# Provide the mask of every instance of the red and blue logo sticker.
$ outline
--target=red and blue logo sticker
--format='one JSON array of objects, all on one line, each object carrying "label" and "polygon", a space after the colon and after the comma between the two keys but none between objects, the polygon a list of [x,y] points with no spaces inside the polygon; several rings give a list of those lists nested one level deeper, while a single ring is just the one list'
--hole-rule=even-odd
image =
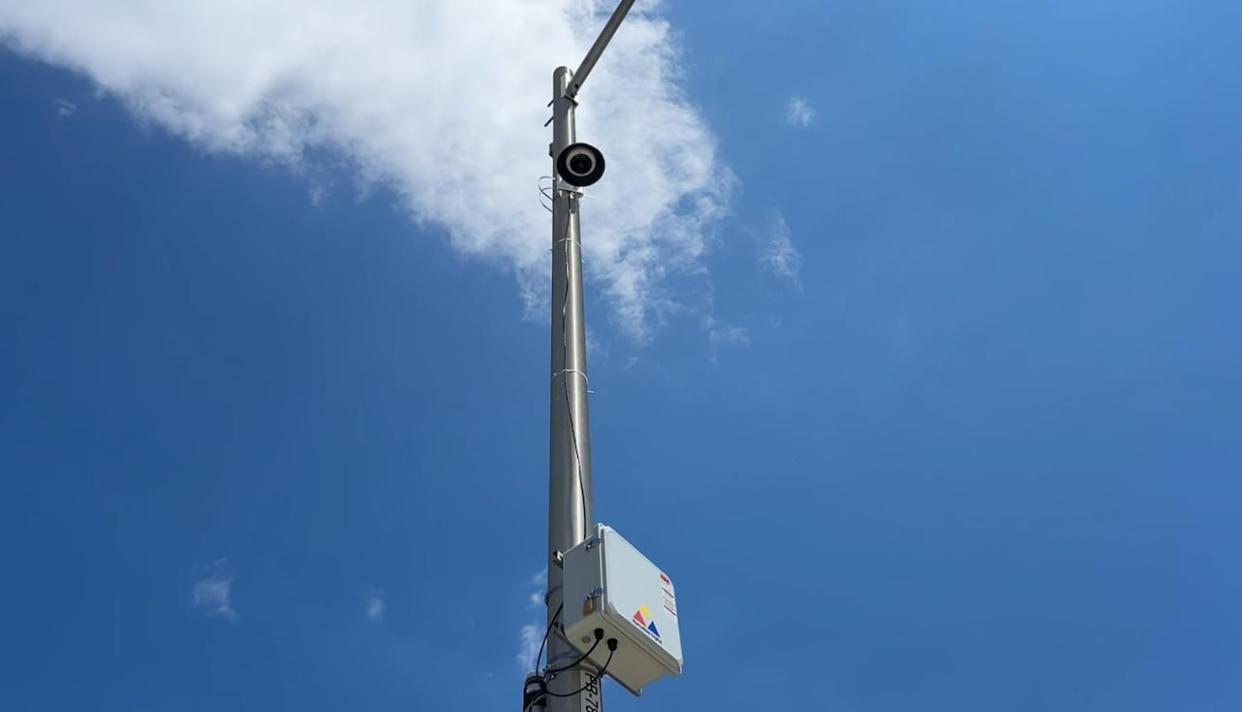
[{"label": "red and blue logo sticker", "polygon": [[644,604],[635,612],[632,619],[637,625],[645,630],[659,641],[660,639],[660,634],[653,617],[648,607]]}]

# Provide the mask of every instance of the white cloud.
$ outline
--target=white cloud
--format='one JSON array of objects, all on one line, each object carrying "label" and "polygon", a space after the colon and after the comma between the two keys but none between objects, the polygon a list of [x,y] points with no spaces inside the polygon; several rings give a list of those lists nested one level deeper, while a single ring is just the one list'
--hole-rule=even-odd
[{"label": "white cloud", "polygon": [[816,116],[816,111],[804,97],[799,96],[795,96],[790,99],[786,105],[785,120],[788,125],[799,128],[807,128],[814,123]]},{"label": "white cloud", "polygon": [[[538,654],[546,624],[541,625],[536,622],[523,626],[519,632],[519,650],[516,656],[519,667],[527,671],[534,669],[536,663],[535,659]],[[533,575],[528,579],[528,586],[534,587],[527,598],[529,608],[541,608],[544,604],[544,593],[547,586],[547,573],[546,568]]]},{"label": "white cloud", "polygon": [[383,619],[385,611],[385,602],[383,590],[375,588],[369,588],[363,595],[364,610],[368,618],[373,621],[379,621]]},{"label": "white cloud", "polygon": [[63,118],[67,118],[73,115],[78,108],[76,104],[63,98],[59,98],[54,100],[57,115]]},{"label": "white cloud", "polygon": [[522,670],[529,671],[534,670],[541,643],[543,639],[543,628],[530,624],[522,627],[520,634],[520,648],[516,658],[519,666]]},{"label": "white cloud", "polygon": [[792,241],[792,233],[782,214],[778,213],[773,217],[771,226],[761,245],[759,257],[761,267],[766,271],[779,277],[790,280],[797,287],[801,287],[800,272],[804,259]]},{"label": "white cloud", "polygon": [[547,586],[547,573],[546,568],[530,577],[529,584],[535,588],[529,593],[528,602],[531,607],[543,606],[545,590]]},{"label": "white cloud", "polygon": [[[540,314],[546,299],[550,226],[531,189],[537,177],[549,172],[547,115],[552,71],[557,64],[576,65],[614,4],[611,0],[304,0],[294,3],[283,0],[112,0],[0,0],[0,40],[23,53],[85,74],[138,115],[207,150],[257,156],[313,175],[324,175],[334,159],[348,163],[363,186],[380,183],[391,187],[414,221],[443,229],[456,250],[513,271],[531,313]],[[669,24],[659,16],[659,0],[644,0],[623,27],[580,95],[579,138],[598,144],[609,157],[609,174],[584,207],[584,247],[590,277],[607,298],[619,326],[633,338],[643,341],[660,321],[664,277],[697,265],[708,247],[707,232],[725,210],[733,177],[717,160],[714,137],[682,92],[677,48]]]},{"label": "white cloud", "polygon": [[712,363],[718,360],[722,347],[730,345],[735,346],[747,346],[750,342],[750,334],[746,328],[722,322],[711,317],[705,317],[703,321],[704,328],[708,335],[709,356]]},{"label": "white cloud", "polygon": [[238,614],[232,606],[231,598],[233,578],[224,572],[226,560],[222,559],[215,562],[209,567],[211,573],[194,584],[192,591],[192,603],[194,607],[205,610],[209,616],[224,618],[229,621],[234,621],[238,620]]}]

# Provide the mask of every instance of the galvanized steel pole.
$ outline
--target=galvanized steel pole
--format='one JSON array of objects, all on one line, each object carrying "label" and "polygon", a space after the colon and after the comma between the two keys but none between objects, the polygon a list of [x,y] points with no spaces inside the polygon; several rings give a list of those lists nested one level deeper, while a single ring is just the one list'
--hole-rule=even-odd
[{"label": "galvanized steel pole", "polygon": [[[560,636],[555,619],[561,607],[580,606],[582,601],[563,601],[563,578],[559,556],[583,541],[594,524],[588,396],[588,382],[580,223],[581,192],[558,178],[554,161],[567,146],[576,142],[576,98],[584,82],[636,0],[622,0],[582,62],[576,75],[567,67],[556,68],[553,79],[553,137],[550,147],[554,179],[552,248],[550,433],[549,442],[549,499],[547,620],[551,633],[547,642],[549,668],[567,667],[580,658],[575,649]],[[603,712],[602,680],[596,679],[597,671],[587,662],[559,673],[548,684],[547,712]]]},{"label": "galvanized steel pole", "polygon": [[[549,454],[548,607],[549,625],[561,606],[581,605],[581,601],[562,601],[562,575],[557,554],[568,551],[584,539],[589,528],[594,526],[589,419],[587,362],[579,213],[581,197],[577,190],[555,178],[553,213],[550,429]],[[594,683],[590,668],[584,667],[559,673],[549,687],[549,692],[565,694],[586,687],[581,693],[563,698],[549,697],[547,706],[548,712],[600,712],[602,708],[602,680]],[[567,93],[572,74],[567,67],[558,67],[553,76],[553,140],[549,151],[553,159],[576,140],[575,102]],[[549,667],[567,664],[578,658],[578,653],[557,635],[555,625],[548,642]]]}]

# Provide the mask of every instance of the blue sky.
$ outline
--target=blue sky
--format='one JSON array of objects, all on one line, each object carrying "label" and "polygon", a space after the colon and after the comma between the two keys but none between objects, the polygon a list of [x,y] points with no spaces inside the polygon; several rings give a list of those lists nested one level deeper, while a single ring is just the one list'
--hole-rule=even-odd
[{"label": "blue sky", "polygon": [[[628,84],[605,73],[583,93],[583,125],[596,127],[611,170],[585,208],[584,235],[601,245],[588,271],[596,511],[677,578],[687,672],[634,698],[610,686],[608,709],[629,710],[1235,710],[1242,706],[1242,484],[1242,241],[1242,61],[1236,49],[1237,3],[1111,2],[792,2],[673,3],[625,28],[633,45],[605,58],[628,71],[649,61],[669,75]],[[421,146],[393,127],[375,147],[345,143],[345,115],[326,92],[315,121],[237,135],[231,114],[207,106],[219,68],[196,55],[170,67],[117,53],[106,28],[0,1],[0,290],[0,550],[4,558],[0,708],[16,710],[516,709],[523,630],[542,616],[531,604],[545,540],[548,342],[532,249],[524,228],[546,223],[531,176],[512,193],[467,190],[459,168],[418,169]],[[530,104],[541,113],[553,65],[539,60]],[[617,105],[629,90],[658,121],[639,122]],[[653,260],[609,260],[610,245]],[[640,181],[663,150],[681,153]],[[539,142],[512,149],[544,161]],[[472,224],[471,204],[496,227]],[[649,222],[625,229],[627,210]],[[584,49],[567,39],[569,65]],[[272,148],[291,134],[306,144]]]}]

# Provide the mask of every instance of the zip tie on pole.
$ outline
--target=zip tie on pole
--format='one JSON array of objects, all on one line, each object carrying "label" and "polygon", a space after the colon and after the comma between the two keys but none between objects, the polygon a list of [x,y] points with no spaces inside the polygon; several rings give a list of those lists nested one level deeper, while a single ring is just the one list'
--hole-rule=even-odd
[{"label": "zip tie on pole", "polygon": [[552,374],[552,378],[553,380],[560,376],[572,373],[581,376],[589,385],[589,378],[587,374],[577,369],[563,369]]}]

